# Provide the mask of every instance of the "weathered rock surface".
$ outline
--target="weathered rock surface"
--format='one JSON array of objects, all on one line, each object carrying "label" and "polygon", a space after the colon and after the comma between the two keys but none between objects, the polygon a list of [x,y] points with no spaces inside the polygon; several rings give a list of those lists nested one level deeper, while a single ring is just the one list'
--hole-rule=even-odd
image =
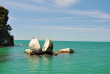
[{"label": "weathered rock surface", "polygon": [[30,54],[31,52],[32,54],[32,50],[28,49],[26,49],[24,53]]},{"label": "weathered rock surface", "polygon": [[74,51],[72,49],[68,48],[64,49],[61,49],[57,52],[62,53],[74,53]]},{"label": "weathered rock surface", "polygon": [[0,46],[8,46],[12,45],[10,46],[14,45],[14,37],[11,35],[9,34],[12,32],[10,32],[12,29],[10,25],[8,24],[7,23],[8,19],[8,15],[9,11],[3,7],[0,6]]},{"label": "weathered rock surface", "polygon": [[38,51],[36,52],[41,51],[42,51],[40,44],[37,38],[33,38],[30,42],[29,45],[29,49],[31,49],[33,51]]},{"label": "weathered rock surface", "polygon": [[48,38],[47,38],[44,44],[44,46],[42,50],[44,53],[49,54],[53,54],[53,45],[52,41]]}]

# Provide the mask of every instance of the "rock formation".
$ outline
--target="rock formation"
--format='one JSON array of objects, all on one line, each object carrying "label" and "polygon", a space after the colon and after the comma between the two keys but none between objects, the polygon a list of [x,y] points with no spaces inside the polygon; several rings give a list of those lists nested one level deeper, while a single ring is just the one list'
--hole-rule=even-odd
[{"label": "rock formation", "polygon": [[37,38],[33,38],[30,42],[29,44],[29,48],[32,52],[29,54],[36,55],[42,55],[43,54],[40,43],[39,42]]},{"label": "rock formation", "polygon": [[30,42],[29,45],[29,49],[31,49],[33,51],[42,51],[40,44],[37,38],[33,38]]},{"label": "rock formation", "polygon": [[3,7],[1,5],[0,8],[0,46],[7,46],[14,45],[14,38],[11,34],[10,36],[10,31],[12,30],[11,26],[8,24],[7,23],[8,19],[8,15],[9,11]]},{"label": "rock formation", "polygon": [[44,44],[44,46],[42,50],[43,52],[48,54],[52,54],[53,50],[53,45],[52,41],[48,38],[47,38]]},{"label": "rock formation", "polygon": [[30,54],[31,52],[32,54],[32,50],[28,49],[26,49],[24,53]]},{"label": "rock formation", "polygon": [[64,49],[61,49],[57,52],[62,53],[74,53],[74,51],[72,49],[68,48]]},{"label": "rock formation", "polygon": [[46,40],[44,44],[44,46],[42,50],[39,42],[37,38],[33,38],[30,42],[29,45],[29,49],[27,49],[26,48],[25,53],[32,55],[41,55],[46,54],[53,55],[57,55],[57,53],[55,52],[53,52],[53,45],[52,41],[48,38]]},{"label": "rock formation", "polygon": [[72,49],[68,48],[59,50],[58,52],[54,52],[53,49],[53,45],[52,41],[48,38],[46,40],[44,44],[44,46],[42,50],[39,42],[37,39],[38,38],[34,38],[30,41],[29,45],[29,49],[27,49],[26,48],[25,53],[32,55],[44,55],[44,54],[48,55],[46,54],[51,55],[57,55],[59,53],[74,53],[74,51]]}]

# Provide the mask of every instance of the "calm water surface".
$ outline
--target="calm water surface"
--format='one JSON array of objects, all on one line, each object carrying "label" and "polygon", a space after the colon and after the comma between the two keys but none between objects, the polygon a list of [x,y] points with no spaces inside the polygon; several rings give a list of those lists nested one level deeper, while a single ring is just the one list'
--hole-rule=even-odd
[{"label": "calm water surface", "polygon": [[[39,73],[50,74],[84,74],[110,74],[110,42],[90,42],[66,41],[53,41],[54,46],[54,50],[57,51],[60,49],[65,48],[71,48],[76,52],[72,54],[59,54],[56,56],[29,56],[24,53],[25,49],[28,49],[28,45],[29,41],[23,40],[15,40],[15,45],[17,46],[9,47],[0,48],[0,74],[35,74]],[[41,46],[43,47],[44,41],[40,41]]]}]

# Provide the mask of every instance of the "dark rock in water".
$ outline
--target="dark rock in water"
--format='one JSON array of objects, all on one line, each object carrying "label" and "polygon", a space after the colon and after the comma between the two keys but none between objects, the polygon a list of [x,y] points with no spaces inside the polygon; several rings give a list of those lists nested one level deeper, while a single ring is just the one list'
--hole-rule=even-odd
[{"label": "dark rock in water", "polygon": [[10,36],[10,31],[12,30],[11,26],[8,24],[7,23],[8,19],[8,15],[9,11],[3,7],[0,6],[0,46],[13,46],[14,44],[14,38],[11,34]]},{"label": "dark rock in water", "polygon": [[53,52],[53,55],[58,55],[59,52]]},{"label": "dark rock in water", "polygon": [[31,51],[33,52],[29,54],[34,55],[43,55],[45,53],[41,51]]},{"label": "dark rock in water", "polygon": [[74,53],[74,51],[72,49],[68,48],[64,49],[62,49],[57,52],[61,53]]},{"label": "dark rock in water", "polygon": [[34,50],[34,51],[30,49],[26,49],[24,53],[31,55],[57,55],[58,53],[58,52],[46,53],[42,51],[38,51]]}]

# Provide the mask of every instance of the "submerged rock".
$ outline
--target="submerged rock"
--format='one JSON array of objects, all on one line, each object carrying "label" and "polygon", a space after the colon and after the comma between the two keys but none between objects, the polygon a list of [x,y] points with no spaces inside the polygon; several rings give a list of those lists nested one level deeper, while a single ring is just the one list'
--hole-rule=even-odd
[{"label": "submerged rock", "polygon": [[40,44],[37,38],[33,38],[30,42],[29,45],[29,49],[31,49],[33,51],[42,51]]},{"label": "submerged rock", "polygon": [[72,49],[68,48],[64,49],[62,49],[57,52],[61,53],[74,53],[74,51]]},{"label": "submerged rock", "polygon": [[53,55],[58,55],[59,52],[53,52]]},{"label": "submerged rock", "polygon": [[44,53],[49,54],[53,54],[53,45],[52,41],[48,38],[47,38],[44,44],[44,46],[42,50]]}]

